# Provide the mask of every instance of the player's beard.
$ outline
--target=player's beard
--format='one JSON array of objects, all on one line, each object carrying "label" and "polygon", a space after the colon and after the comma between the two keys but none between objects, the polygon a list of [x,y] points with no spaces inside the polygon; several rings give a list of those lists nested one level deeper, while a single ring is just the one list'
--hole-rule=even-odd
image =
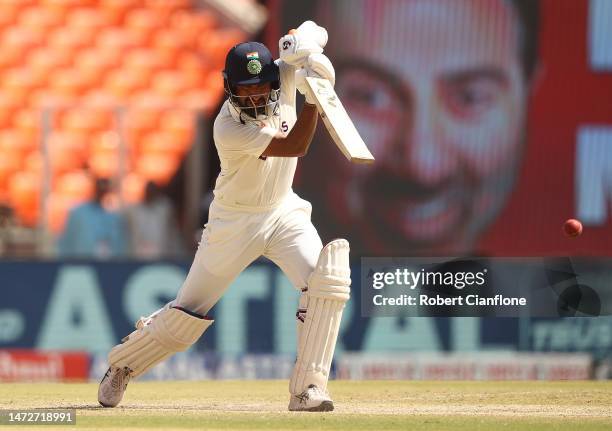
[{"label": "player's beard", "polygon": [[264,105],[265,106],[251,107],[242,107],[241,110],[243,114],[254,119],[257,119],[259,115],[266,115],[266,106]]},{"label": "player's beard", "polygon": [[258,97],[256,100],[251,97],[243,97],[238,99],[238,101],[242,114],[249,117],[253,119],[257,119],[261,115],[267,115],[268,111],[268,97]]}]

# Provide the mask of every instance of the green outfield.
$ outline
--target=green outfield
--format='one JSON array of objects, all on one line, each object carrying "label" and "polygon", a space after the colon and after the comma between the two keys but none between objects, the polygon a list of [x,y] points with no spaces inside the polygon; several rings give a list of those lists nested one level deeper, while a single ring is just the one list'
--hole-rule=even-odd
[{"label": "green outfield", "polygon": [[[187,429],[224,430],[317,430],[471,430],[612,430],[612,382],[461,382],[335,381],[329,384],[337,409],[330,413],[292,413],[287,411],[287,381],[203,381],[199,382],[131,382],[121,407],[107,410],[98,406],[96,399],[97,384],[0,384],[0,409],[48,408],[77,408],[77,428],[129,430],[157,428],[166,430]],[[45,426],[37,429],[71,430],[69,426]],[[5,426],[11,430],[25,429],[18,426]]]}]

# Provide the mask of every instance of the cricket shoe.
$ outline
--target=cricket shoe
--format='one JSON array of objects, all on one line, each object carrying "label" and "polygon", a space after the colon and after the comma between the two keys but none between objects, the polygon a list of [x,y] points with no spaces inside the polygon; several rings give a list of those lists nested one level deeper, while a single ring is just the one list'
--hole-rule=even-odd
[{"label": "cricket shoe", "polygon": [[100,383],[98,394],[98,402],[104,407],[116,407],[120,402],[126,389],[131,376],[131,370],[127,367],[122,368],[110,366],[104,376]]},{"label": "cricket shoe", "polygon": [[333,402],[327,392],[322,390],[315,385],[312,384],[300,394],[296,395],[291,395],[290,402],[288,407],[289,411],[298,411],[321,412],[333,411],[334,407]]}]

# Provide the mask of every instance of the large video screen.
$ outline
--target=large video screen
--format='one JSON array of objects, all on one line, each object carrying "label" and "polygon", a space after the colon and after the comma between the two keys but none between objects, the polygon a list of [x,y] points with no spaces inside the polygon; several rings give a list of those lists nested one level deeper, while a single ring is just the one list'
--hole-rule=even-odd
[{"label": "large video screen", "polygon": [[[612,2],[599,0],[336,0],[309,3],[280,1],[280,15],[270,23],[267,43],[275,49],[279,34],[309,18],[326,27],[330,38],[325,50],[336,68],[336,91],[377,161],[372,166],[352,165],[339,153],[321,123],[308,155],[301,162],[295,189],[313,204],[313,221],[324,241],[336,237],[348,238],[355,256],[388,255],[414,256],[487,255],[493,256],[612,255],[612,41]],[[563,236],[562,225],[570,217],[583,222],[584,234],[572,239]]]}]

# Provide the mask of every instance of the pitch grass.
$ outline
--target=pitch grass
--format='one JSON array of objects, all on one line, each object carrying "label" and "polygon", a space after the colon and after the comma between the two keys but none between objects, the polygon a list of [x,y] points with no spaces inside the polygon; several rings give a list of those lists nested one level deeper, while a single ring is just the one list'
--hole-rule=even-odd
[{"label": "pitch grass", "polygon": [[[199,382],[132,382],[120,407],[113,409],[100,408],[97,403],[97,384],[0,384],[0,409],[49,408],[77,408],[77,428],[128,430],[158,429],[251,430],[433,430],[471,431],[476,430],[514,431],[567,430],[612,430],[612,382],[476,382],[334,381],[329,384],[337,410],[329,413],[296,413],[287,411],[287,381],[203,381]],[[68,430],[69,426],[46,426],[34,428],[48,430]],[[31,429],[33,427],[6,426],[8,430]]]}]

